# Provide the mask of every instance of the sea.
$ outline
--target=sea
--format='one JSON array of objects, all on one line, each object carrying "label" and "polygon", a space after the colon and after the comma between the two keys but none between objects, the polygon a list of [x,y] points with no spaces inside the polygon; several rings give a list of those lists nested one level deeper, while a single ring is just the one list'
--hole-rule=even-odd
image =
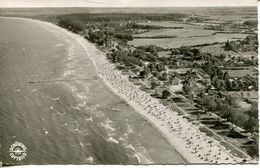
[{"label": "sea", "polygon": [[[49,164],[187,164],[186,160],[181,156],[151,124],[119,97],[110,90],[98,76],[95,68],[82,46],[74,39],[58,29],[51,27],[44,23],[35,22],[25,19],[10,18],[0,17],[0,160],[5,165],[25,165],[32,164],[36,165]],[[21,160],[16,160],[10,157],[10,148],[16,141],[23,143],[26,148],[26,156]]]}]

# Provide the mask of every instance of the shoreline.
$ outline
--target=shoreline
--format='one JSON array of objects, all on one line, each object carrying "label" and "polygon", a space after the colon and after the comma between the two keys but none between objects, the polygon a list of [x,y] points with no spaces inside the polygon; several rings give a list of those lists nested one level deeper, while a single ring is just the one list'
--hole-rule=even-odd
[{"label": "shoreline", "polygon": [[[198,127],[187,121],[186,119],[162,105],[159,101],[146,93],[130,82],[126,76],[122,75],[120,71],[116,70],[114,65],[110,63],[102,51],[98,50],[96,46],[77,34],[71,32],[54,24],[47,22],[24,18],[12,18],[15,19],[25,19],[35,23],[48,25],[48,26],[56,28],[70,36],[76,40],[83,47],[86,52],[86,56],[88,56],[92,62],[98,75],[111,90],[117,95],[124,100],[131,106],[159,131],[176,150],[182,156],[186,159],[188,163],[224,163],[228,164],[235,163],[240,164],[243,158],[239,158],[234,156],[214,139],[207,136],[203,133],[199,131]],[[221,158],[217,159],[219,157],[212,157],[217,154],[221,154]]]}]

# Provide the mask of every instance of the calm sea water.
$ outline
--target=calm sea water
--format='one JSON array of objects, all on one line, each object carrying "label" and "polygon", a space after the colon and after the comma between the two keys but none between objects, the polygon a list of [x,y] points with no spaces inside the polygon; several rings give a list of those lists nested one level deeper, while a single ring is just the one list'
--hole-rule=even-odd
[{"label": "calm sea water", "polygon": [[[186,162],[148,122],[118,97],[109,90],[97,75],[94,67],[82,48],[75,40],[56,29],[42,24],[20,19],[0,18],[0,130],[0,160],[6,164],[14,163],[19,164],[107,164],[169,163],[176,164]],[[27,157],[21,161],[15,161],[9,157],[9,146],[16,141],[24,143],[27,148]],[[28,83],[32,81],[37,83]]]}]

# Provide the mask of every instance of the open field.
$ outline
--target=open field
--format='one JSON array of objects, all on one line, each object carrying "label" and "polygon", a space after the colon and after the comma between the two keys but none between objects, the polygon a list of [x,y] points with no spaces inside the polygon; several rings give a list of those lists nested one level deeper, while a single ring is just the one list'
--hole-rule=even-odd
[{"label": "open field", "polygon": [[205,53],[209,53],[218,55],[223,54],[225,54],[233,56],[239,56],[239,54],[233,51],[225,51],[224,46],[223,44],[217,44],[213,45],[200,47],[198,47],[200,51],[200,52]]},{"label": "open field", "polygon": [[238,57],[250,58],[252,56],[257,56],[257,53],[252,51],[249,52],[237,53],[233,51],[225,51],[224,46],[224,44],[214,44],[216,45],[204,46],[199,48],[200,52],[205,53],[209,53],[213,54],[218,55],[224,54],[229,55],[233,57],[233,56]]},{"label": "open field", "polygon": [[159,26],[171,28],[178,27],[183,27],[185,29],[201,29],[202,27],[197,25],[187,24],[179,23],[172,21],[151,21],[147,22],[141,22],[137,24],[144,25],[148,25]]},{"label": "open field", "polygon": [[200,11],[196,12],[196,15],[204,19],[204,23],[214,23],[218,24],[220,23],[224,23],[228,21],[231,21],[235,23],[242,23],[247,20],[257,20],[257,8],[253,7],[251,8],[225,8],[225,10],[218,8],[211,9],[205,10],[201,9]]},{"label": "open field", "polygon": [[206,30],[202,28],[200,29],[166,29],[154,30],[147,32],[136,35],[133,37],[153,37],[168,36],[185,37],[195,37],[202,36],[200,37],[207,36],[212,36],[215,31],[211,30]]},{"label": "open field", "polygon": [[243,112],[250,110],[251,104],[250,104],[246,102],[241,99],[235,99],[235,103],[238,108],[237,110],[241,111],[245,111]]},{"label": "open field", "polygon": [[166,27],[162,29],[152,30],[151,31],[135,35],[133,36],[136,38],[143,38],[148,37],[146,38],[157,37],[174,37],[172,36],[181,37],[195,37],[202,36],[200,37],[207,36],[212,36],[215,31],[213,30],[205,30],[203,26],[198,25],[186,24],[181,23],[177,23],[173,21],[151,21],[147,22],[142,22],[137,24],[144,25],[148,25]]},{"label": "open field", "polygon": [[225,70],[223,71],[227,71],[231,77],[236,78],[246,76],[248,75],[253,77],[253,76],[258,74],[258,72],[252,67],[250,67],[250,68],[238,70]]},{"label": "open field", "polygon": [[[243,98],[245,99],[249,99],[251,101],[258,102],[258,96],[259,98],[258,91],[243,91]],[[241,97],[241,92],[239,91],[232,91],[234,92],[229,92],[229,95],[233,96],[237,98],[241,98],[242,96]]]},{"label": "open field", "polygon": [[244,38],[248,35],[244,34],[217,34],[213,36],[204,37],[200,37],[180,38],[170,38],[152,39],[146,38],[138,39],[134,39],[134,40],[129,42],[130,45],[138,46],[153,45],[159,46],[165,48],[178,48],[182,46],[191,46],[204,44],[208,43],[221,42],[226,42],[227,40],[231,41]]},{"label": "open field", "polygon": [[226,14],[220,13],[216,13],[213,15],[207,16],[205,17],[209,19],[209,20],[204,22],[213,23],[223,23],[229,21],[233,21],[235,23],[243,23],[244,21],[251,20],[257,20],[257,13],[251,12],[247,12],[241,15],[242,11],[241,13],[236,13]]}]

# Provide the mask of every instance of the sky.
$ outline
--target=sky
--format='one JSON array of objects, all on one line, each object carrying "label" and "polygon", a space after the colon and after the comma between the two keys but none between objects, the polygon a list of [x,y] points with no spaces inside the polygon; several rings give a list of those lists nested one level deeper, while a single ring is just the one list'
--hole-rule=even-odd
[{"label": "sky", "polygon": [[190,6],[256,6],[257,4],[257,0],[0,0],[0,7],[169,7]]}]

